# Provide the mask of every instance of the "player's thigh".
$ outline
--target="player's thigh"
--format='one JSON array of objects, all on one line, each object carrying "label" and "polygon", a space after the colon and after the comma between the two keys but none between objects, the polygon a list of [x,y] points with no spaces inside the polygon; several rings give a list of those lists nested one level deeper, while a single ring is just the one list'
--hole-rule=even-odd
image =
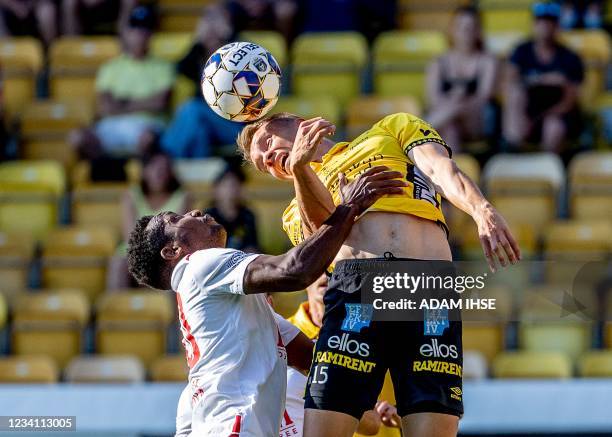
[{"label": "player's thigh", "polygon": [[358,425],[359,420],[348,414],[334,411],[311,409],[305,409],[303,436],[306,437],[352,437]]},{"label": "player's thigh", "polygon": [[402,417],[402,430],[404,436],[417,437],[456,437],[458,430],[458,424],[459,418],[453,415],[437,413],[431,413],[425,412],[421,413],[410,414]]}]

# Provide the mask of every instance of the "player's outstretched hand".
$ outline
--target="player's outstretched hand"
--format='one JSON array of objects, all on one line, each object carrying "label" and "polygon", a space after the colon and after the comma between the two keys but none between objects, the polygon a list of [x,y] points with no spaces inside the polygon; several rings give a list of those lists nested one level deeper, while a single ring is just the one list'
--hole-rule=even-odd
[{"label": "player's outstretched hand", "polygon": [[375,407],[375,411],[377,412],[380,417],[382,423],[389,427],[401,428],[401,417],[397,413],[397,408],[386,401],[378,401]]},{"label": "player's outstretched hand", "polygon": [[475,218],[478,228],[479,238],[491,271],[496,272],[496,261],[503,267],[507,266],[508,262],[512,264],[516,263],[521,259],[521,255],[519,246],[511,232],[507,223],[501,214],[492,205],[487,205]]},{"label": "player's outstretched hand", "polygon": [[313,158],[318,146],[325,136],[334,134],[336,128],[334,124],[320,117],[302,121],[297,131],[289,163],[289,169],[292,173],[295,168],[309,164]]},{"label": "player's outstretched hand", "polygon": [[384,195],[403,194],[403,187],[407,186],[407,182],[401,179],[403,174],[397,171],[391,171],[387,166],[378,166],[370,169],[359,176],[349,183],[347,183],[346,177],[342,172],[338,176],[339,182],[341,203],[346,205],[357,206],[359,215],[366,210],[377,200]]}]

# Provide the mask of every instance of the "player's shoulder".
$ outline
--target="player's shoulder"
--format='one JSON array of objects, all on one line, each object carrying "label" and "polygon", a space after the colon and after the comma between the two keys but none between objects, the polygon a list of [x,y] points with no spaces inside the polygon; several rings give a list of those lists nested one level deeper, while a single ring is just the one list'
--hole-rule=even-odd
[{"label": "player's shoulder", "polygon": [[373,126],[373,129],[384,129],[389,130],[400,129],[404,129],[411,126],[415,129],[423,125],[428,125],[428,123],[416,115],[410,113],[404,112],[400,112],[387,115],[379,121]]},{"label": "player's shoulder", "polygon": [[186,256],[186,260],[192,268],[198,269],[204,267],[211,267],[228,263],[237,263],[250,255],[237,249],[227,248],[210,248],[196,251]]}]

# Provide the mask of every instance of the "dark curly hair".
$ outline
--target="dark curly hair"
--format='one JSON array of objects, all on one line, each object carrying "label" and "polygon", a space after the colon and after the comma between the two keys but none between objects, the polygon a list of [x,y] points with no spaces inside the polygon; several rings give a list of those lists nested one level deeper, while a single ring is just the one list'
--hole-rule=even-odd
[{"label": "dark curly hair", "polygon": [[[139,219],[129,237],[127,256],[128,262],[128,270],[140,284],[157,289],[169,289],[170,287],[166,273],[168,268],[165,263],[160,254],[163,247],[169,242],[170,238],[166,235],[164,226],[162,220],[155,220],[155,216],[148,215]],[[150,229],[146,229],[152,220],[154,225]]]}]

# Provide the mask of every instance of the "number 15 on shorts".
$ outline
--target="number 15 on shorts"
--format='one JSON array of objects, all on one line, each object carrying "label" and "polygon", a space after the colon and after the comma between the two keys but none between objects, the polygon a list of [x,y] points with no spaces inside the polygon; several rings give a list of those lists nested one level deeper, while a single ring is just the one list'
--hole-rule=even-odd
[{"label": "number 15 on shorts", "polygon": [[328,364],[318,364],[318,365],[314,367],[313,372],[311,376],[311,384],[324,384],[327,382],[328,376],[327,372],[328,368]]}]

